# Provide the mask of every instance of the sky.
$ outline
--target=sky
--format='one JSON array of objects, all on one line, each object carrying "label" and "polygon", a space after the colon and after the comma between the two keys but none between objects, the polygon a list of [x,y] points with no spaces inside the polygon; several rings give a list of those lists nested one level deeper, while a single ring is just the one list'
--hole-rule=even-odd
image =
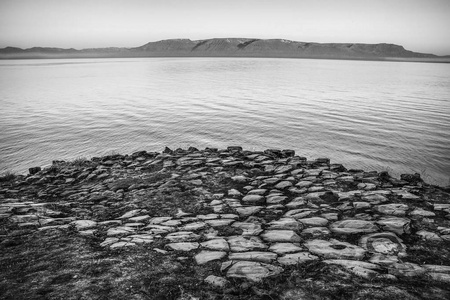
[{"label": "sky", "polygon": [[26,48],[37,46],[83,49],[101,47],[137,47],[152,41],[176,38],[187,38],[193,40],[233,37],[252,38],[280,38],[304,42],[361,43],[392,43],[401,45],[409,50],[440,55],[450,55],[450,0],[265,0],[0,0],[0,48],[11,46]]}]

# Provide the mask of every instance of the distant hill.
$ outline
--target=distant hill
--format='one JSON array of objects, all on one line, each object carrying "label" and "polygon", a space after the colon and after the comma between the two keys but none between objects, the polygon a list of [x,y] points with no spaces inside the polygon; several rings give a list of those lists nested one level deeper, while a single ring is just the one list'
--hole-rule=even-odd
[{"label": "distant hill", "polygon": [[450,56],[440,56],[415,52],[404,49],[402,46],[393,44],[328,43],[301,42],[279,39],[219,38],[202,40],[174,39],[151,42],[139,47],[131,48],[95,48],[78,50],[74,49],[68,49],[37,47],[26,49],[11,47],[0,49],[0,59],[25,58],[71,58],[94,57],[268,57],[301,58],[346,59],[379,60],[446,61],[450,61]]}]

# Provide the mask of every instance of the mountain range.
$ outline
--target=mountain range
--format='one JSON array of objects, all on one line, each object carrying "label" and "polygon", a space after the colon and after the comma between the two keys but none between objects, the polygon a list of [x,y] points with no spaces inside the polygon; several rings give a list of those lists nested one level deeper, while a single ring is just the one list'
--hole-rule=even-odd
[{"label": "mountain range", "polygon": [[281,39],[220,38],[219,38],[201,40],[179,39],[173,39],[150,42],[139,47],[129,48],[120,48],[116,47],[106,48],[93,48],[78,50],[72,48],[68,49],[43,47],[36,47],[25,49],[14,47],[8,47],[0,49],[0,59],[33,58],[59,58],[136,57],[268,57],[301,58],[342,59],[381,60],[432,61],[439,61],[450,62],[450,56],[440,56],[410,51],[399,45],[382,43],[378,44],[348,43],[328,43],[300,42]]}]

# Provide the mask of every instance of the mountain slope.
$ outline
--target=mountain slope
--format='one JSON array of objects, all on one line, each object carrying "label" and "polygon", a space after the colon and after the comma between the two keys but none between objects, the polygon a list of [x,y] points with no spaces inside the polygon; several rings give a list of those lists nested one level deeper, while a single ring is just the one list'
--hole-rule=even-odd
[{"label": "mountain slope", "polygon": [[331,43],[318,43],[300,42],[281,39],[220,38],[202,40],[174,39],[151,42],[139,47],[129,48],[97,48],[77,50],[73,49],[47,48],[37,47],[26,49],[11,47],[0,49],[0,58],[52,58],[57,57],[61,58],[78,57],[151,57],[162,56],[175,57],[179,56],[184,57],[195,56],[206,57],[210,56],[235,57],[282,57],[305,58],[352,59],[386,59],[390,58],[397,59],[439,59],[437,55],[413,52],[405,49],[401,45],[389,44]]}]

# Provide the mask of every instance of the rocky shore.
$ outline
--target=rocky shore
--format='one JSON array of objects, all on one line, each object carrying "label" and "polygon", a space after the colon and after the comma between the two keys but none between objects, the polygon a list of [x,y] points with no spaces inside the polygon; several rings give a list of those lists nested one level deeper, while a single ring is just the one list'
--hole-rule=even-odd
[{"label": "rocky shore", "polygon": [[310,160],[295,154],[293,150],[244,151],[241,147],[233,146],[226,149],[165,149],[162,153],[141,151],[128,155],[113,155],[69,162],[56,161],[48,168],[30,168],[30,175],[9,175],[0,177],[0,299],[10,299],[450,299],[450,194],[448,189],[423,183],[419,174],[403,174],[399,180],[384,172],[350,170],[325,158]]}]

